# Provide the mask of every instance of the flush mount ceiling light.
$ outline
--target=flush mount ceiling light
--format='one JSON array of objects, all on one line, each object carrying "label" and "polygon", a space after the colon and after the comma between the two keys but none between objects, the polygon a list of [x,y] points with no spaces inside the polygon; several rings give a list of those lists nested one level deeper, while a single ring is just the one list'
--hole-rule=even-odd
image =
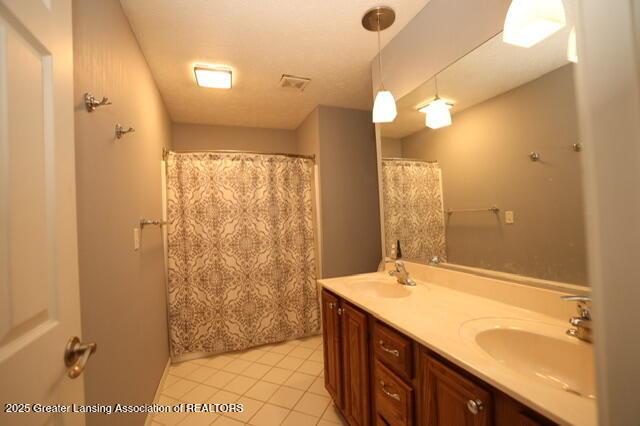
[{"label": "flush mount ceiling light", "polygon": [[435,78],[435,92],[436,90],[435,98],[425,106],[418,109],[418,111],[426,114],[425,121],[426,126],[431,128],[436,129],[452,125],[451,111],[450,110],[453,105],[440,98],[438,95],[437,76]]},{"label": "flush mount ceiling light", "polygon": [[194,69],[195,76],[198,86],[208,88],[231,89],[232,85],[232,70],[226,67],[214,66],[195,66]]},{"label": "flush mount ceiling light", "polygon": [[568,40],[567,57],[568,60],[574,63],[578,62],[577,46],[576,29],[577,28],[573,27],[570,32]]},{"label": "flush mount ceiling light", "polygon": [[373,109],[373,123],[386,123],[393,122],[397,116],[397,112],[395,100],[391,92],[386,90],[382,81],[382,60],[380,36],[380,32],[391,26],[395,19],[395,13],[390,7],[384,6],[375,7],[366,12],[362,19],[362,24],[365,29],[377,32],[378,40],[378,63],[380,84],[380,88],[375,97]]},{"label": "flush mount ceiling light", "polygon": [[528,48],[538,43],[564,27],[566,24],[565,12],[562,0],[513,0],[508,10],[504,25],[503,40],[506,43]]}]

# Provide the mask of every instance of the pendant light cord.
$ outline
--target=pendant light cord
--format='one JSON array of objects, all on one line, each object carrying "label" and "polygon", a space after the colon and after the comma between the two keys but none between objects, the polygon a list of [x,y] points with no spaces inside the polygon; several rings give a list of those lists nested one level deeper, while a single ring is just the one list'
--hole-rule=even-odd
[{"label": "pendant light cord", "polygon": [[382,60],[381,45],[380,24],[380,16],[378,13],[377,18],[377,31],[378,47],[379,53],[378,57],[379,73],[380,85],[383,91],[385,89],[382,77]]}]

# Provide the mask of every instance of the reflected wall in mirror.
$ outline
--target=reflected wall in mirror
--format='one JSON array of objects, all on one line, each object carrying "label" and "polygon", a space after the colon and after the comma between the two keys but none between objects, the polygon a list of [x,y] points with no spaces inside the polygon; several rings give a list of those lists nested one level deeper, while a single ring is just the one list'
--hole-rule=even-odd
[{"label": "reflected wall in mirror", "polygon": [[[395,122],[381,126],[382,173],[385,251],[390,256],[390,248],[399,239],[404,258],[425,262],[435,256],[454,264],[573,284],[587,285],[582,186],[573,64],[567,60],[567,42],[572,25],[569,21],[567,27],[530,49],[505,44],[499,34],[439,73],[437,79],[439,97],[452,104],[452,125],[434,130],[425,126],[425,115],[419,109],[433,100],[436,93],[434,77],[398,100],[398,116]],[[532,151],[540,154],[537,162],[530,159]]]}]

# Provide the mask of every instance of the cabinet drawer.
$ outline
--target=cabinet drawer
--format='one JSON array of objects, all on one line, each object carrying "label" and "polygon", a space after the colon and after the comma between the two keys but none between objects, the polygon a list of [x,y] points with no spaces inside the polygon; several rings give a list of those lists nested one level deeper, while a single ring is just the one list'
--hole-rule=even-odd
[{"label": "cabinet drawer", "polygon": [[412,365],[412,344],[411,340],[392,329],[377,321],[374,326],[373,342],[375,358],[379,360],[398,374],[406,379],[410,381],[413,376]]},{"label": "cabinet drawer", "polygon": [[412,388],[406,385],[403,380],[398,377],[390,370],[383,365],[380,361],[376,359],[374,369],[374,394],[377,414],[392,425],[404,426],[413,425],[413,392]]}]

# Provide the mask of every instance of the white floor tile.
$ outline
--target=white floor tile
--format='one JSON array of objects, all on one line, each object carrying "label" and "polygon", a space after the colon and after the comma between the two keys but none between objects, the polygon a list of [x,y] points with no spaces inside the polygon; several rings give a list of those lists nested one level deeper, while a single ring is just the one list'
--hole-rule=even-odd
[{"label": "white floor tile", "polygon": [[299,368],[305,361],[302,359],[291,356],[287,356],[277,363],[276,367],[282,368],[294,371],[295,370]]},{"label": "white floor tile", "polygon": [[215,413],[192,413],[187,415],[184,419],[179,422],[179,426],[207,426],[214,422],[219,415]]},{"label": "white floor tile", "polygon": [[247,361],[240,359],[234,359],[234,360],[221,369],[223,370],[232,373],[239,374],[247,368],[251,363]]},{"label": "white floor tile", "polygon": [[220,390],[210,386],[200,384],[189,391],[185,394],[180,397],[180,400],[189,403],[201,403],[207,400]]},{"label": "white floor tile", "polygon": [[214,394],[209,401],[212,403],[222,404],[229,403],[233,403],[239,399],[240,395],[230,392],[226,390],[221,390]]},{"label": "white floor tile", "polygon": [[309,375],[302,373],[298,372],[294,372],[284,383],[284,385],[297,389],[305,391],[312,385],[316,378],[316,376]]},{"label": "white floor tile", "polygon": [[235,359],[226,355],[219,355],[208,358],[207,359],[207,366],[218,369],[222,368]]},{"label": "white floor tile", "polygon": [[244,376],[250,377],[256,379],[260,379],[272,368],[271,366],[254,362],[241,373]]},{"label": "white floor tile", "polygon": [[271,404],[291,409],[295,406],[302,396],[304,392],[300,390],[283,386],[277,390],[267,402]]},{"label": "white floor tile", "polygon": [[264,402],[244,396],[242,396],[235,402],[243,404],[243,413],[221,413],[226,417],[239,421],[246,423],[249,421],[264,404]]},{"label": "white floor tile", "polygon": [[169,370],[169,374],[180,377],[184,378],[190,373],[197,369],[199,366],[198,364],[188,361],[172,365],[171,365]]},{"label": "white floor tile", "polygon": [[252,378],[242,376],[238,376],[226,385],[223,389],[237,394],[242,395],[254,385],[258,381]]},{"label": "white floor tile", "polygon": [[258,359],[256,362],[272,366],[276,365],[278,362],[284,358],[284,355],[273,352],[268,352]]},{"label": "white floor tile", "polygon": [[205,379],[204,384],[205,384],[221,389],[223,388],[234,379],[238,376],[237,375],[226,371],[218,371],[206,380]]},{"label": "white floor tile", "polygon": [[314,381],[307,391],[311,393],[317,394],[323,396],[329,396],[327,391],[326,390],[324,382],[324,377],[318,376]]},{"label": "white floor tile", "polygon": [[313,349],[306,348],[301,346],[295,348],[287,355],[290,356],[298,358],[305,359],[306,359],[314,353]]},{"label": "white floor tile", "polygon": [[333,403],[330,403],[325,411],[322,416],[322,420],[333,423],[347,425],[347,423]]},{"label": "white floor tile", "polygon": [[210,367],[204,366],[199,366],[197,369],[186,375],[187,379],[199,382],[203,382],[219,370]]},{"label": "white floor tile", "polygon": [[178,399],[189,391],[196,387],[199,383],[184,379],[178,381],[167,387],[162,390],[162,394],[163,394],[172,398]]},{"label": "white floor tile", "polygon": [[314,425],[320,420],[316,417],[294,411],[291,411],[287,417],[282,424],[284,426],[301,426]]},{"label": "white floor tile", "polygon": [[298,367],[297,371],[308,374],[313,375],[319,375],[323,370],[324,365],[321,363],[313,361],[308,360],[303,362],[303,364]]},{"label": "white floor tile", "polygon": [[290,411],[288,409],[269,404],[265,404],[254,416],[250,421],[250,425],[261,426],[276,426],[281,424],[283,420],[287,417]]},{"label": "white floor tile", "polygon": [[272,383],[278,384],[282,384],[292,375],[293,371],[286,369],[277,367],[273,367],[261,380]]},{"label": "white floor tile", "polygon": [[329,403],[329,398],[318,395],[313,394],[306,392],[299,401],[294,408],[294,411],[297,411],[314,416],[319,417],[323,414]]},{"label": "white floor tile", "polygon": [[245,393],[245,396],[262,401],[267,401],[275,392],[280,386],[275,384],[263,381],[259,381],[250,389]]},{"label": "white floor tile", "polygon": [[241,421],[236,420],[232,418],[224,416],[219,416],[215,421],[213,424],[216,426],[240,426],[245,425],[245,423]]}]

